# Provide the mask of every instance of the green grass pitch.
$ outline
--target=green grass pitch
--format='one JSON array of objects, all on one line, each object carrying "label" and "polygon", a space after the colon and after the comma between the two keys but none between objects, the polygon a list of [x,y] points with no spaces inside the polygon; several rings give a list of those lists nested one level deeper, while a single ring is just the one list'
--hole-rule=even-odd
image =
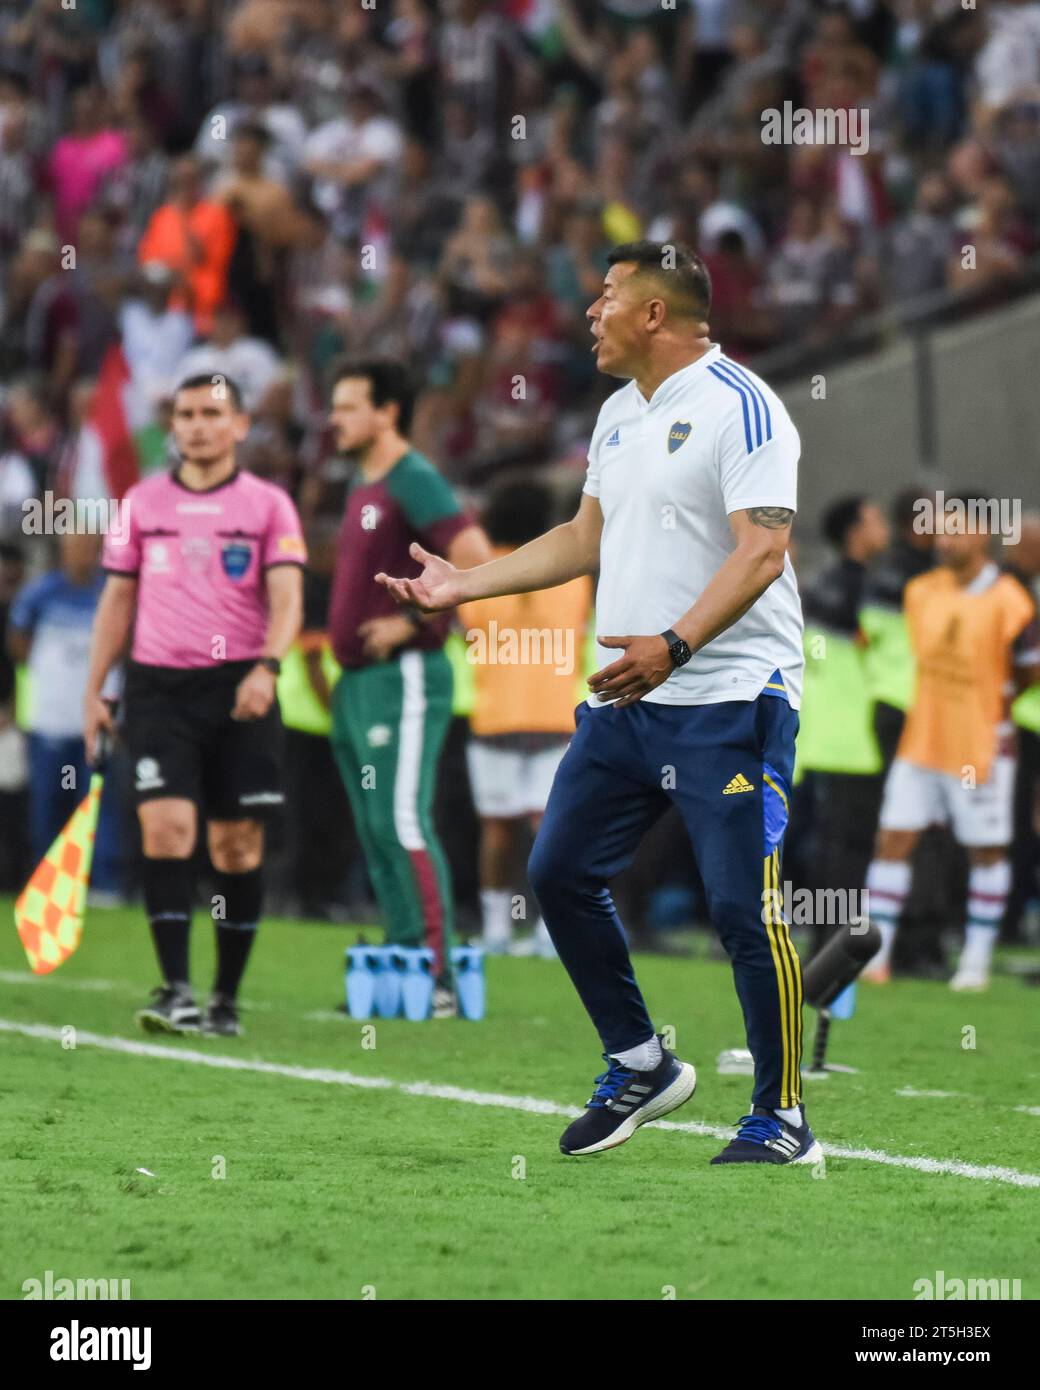
[{"label": "green grass pitch", "polygon": [[[808,1169],[710,1168],[719,1138],[647,1127],[619,1150],[590,1159],[565,1159],[557,1150],[561,1116],[404,1092],[399,1085],[417,1082],[581,1106],[599,1067],[596,1041],[560,965],[537,959],[489,961],[489,1011],[486,1021],[375,1022],[375,1048],[364,1046],[364,1025],[334,1013],[343,996],[343,952],[356,930],[276,920],[264,923],[246,983],[243,1039],[147,1038],[165,1049],[384,1079],[397,1085],[367,1087],[133,1055],[0,1030],[0,1297],[21,1299],[23,1280],[45,1277],[130,1279],[133,1298],[486,1299],[912,1298],[920,1278],[1019,1278],[1024,1300],[1040,1294],[1040,1188],[832,1156],[822,1178]],[[1036,1043],[1040,994],[1003,975],[985,996],[955,996],[942,986],[901,981],[883,990],[862,987],[855,1019],[834,1025],[831,1056],[861,1071],[806,1083],[809,1118],[824,1144],[1040,1174],[1040,1065]],[[52,977],[32,980],[5,899],[0,940],[0,1020],[145,1042],[131,1016],[156,979],[146,926],[139,911],[93,911],[79,952]],[[679,1053],[698,1067],[699,1091],[672,1121],[732,1125],[748,1106],[749,1079],[715,1074],[718,1052],[744,1043],[729,970],[718,961],[642,957],[636,965],[658,1026],[674,1025]],[[204,992],[212,965],[211,931],[197,920],[193,940],[195,985]]]}]

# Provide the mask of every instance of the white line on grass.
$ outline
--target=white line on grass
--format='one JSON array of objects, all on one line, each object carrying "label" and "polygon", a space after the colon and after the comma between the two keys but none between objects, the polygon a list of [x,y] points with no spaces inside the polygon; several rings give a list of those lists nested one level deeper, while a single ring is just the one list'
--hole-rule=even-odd
[{"label": "white line on grass", "polygon": [[[124,983],[105,979],[83,979],[59,981],[62,988],[92,992],[102,992],[121,988]],[[0,983],[20,985],[34,985],[43,983],[49,976],[21,971],[11,971],[1,970],[0,975]]]},{"label": "white line on grass", "polygon": [[[53,974],[37,974],[26,971],[12,971],[0,970],[0,983],[19,985],[46,985],[47,989],[94,992],[113,991],[127,997],[142,998],[143,991],[140,985],[130,981],[114,979],[83,979],[63,977],[55,978]],[[241,1006],[251,1011],[296,1012],[292,1010],[284,1010],[268,1002],[256,1001],[245,998],[240,1000]],[[330,1013],[329,1017],[337,1017]]]},{"label": "white line on grass", "polygon": [[[370,1089],[392,1090],[403,1094],[488,1107],[504,1108],[528,1113],[572,1118],[582,1113],[580,1109],[533,1097],[497,1094],[426,1082],[401,1082],[388,1078],[365,1076],[339,1070],[293,1066],[140,1042],[113,1036],[99,1035],[77,1029],[75,1043],[129,1055],[182,1062],[219,1069],[281,1076],[296,1080]],[[889,1154],[880,1150],[852,1148],[823,1144],[824,1153],[830,1157],[859,1160],[921,1172],[1000,1182],[1026,1188],[1040,1188],[1040,1176],[1001,1166],[968,1164],[963,1161]],[[0,1031],[48,1041],[62,1042],[62,1030],[50,1025],[21,1023],[0,1019]],[[721,1139],[731,1138],[733,1128],[703,1123],[655,1121],[655,1128]]]},{"label": "white line on grass", "polygon": [[916,1099],[924,1098],[933,1099],[977,1099],[969,1094],[943,1090],[921,1090],[908,1086],[904,1086],[893,1093],[900,1097]]}]

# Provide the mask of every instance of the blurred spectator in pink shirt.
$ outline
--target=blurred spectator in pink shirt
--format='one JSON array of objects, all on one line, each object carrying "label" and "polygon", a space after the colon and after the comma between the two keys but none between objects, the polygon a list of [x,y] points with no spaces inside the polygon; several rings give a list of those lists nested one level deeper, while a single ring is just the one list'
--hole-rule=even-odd
[{"label": "blurred spectator in pink shirt", "polygon": [[121,167],[128,158],[129,150],[125,134],[106,125],[108,103],[104,92],[97,88],[81,88],[73,99],[71,130],[56,142],[48,164],[48,176],[53,191],[57,232],[64,243],[72,243],[82,213],[86,210],[105,178]]}]

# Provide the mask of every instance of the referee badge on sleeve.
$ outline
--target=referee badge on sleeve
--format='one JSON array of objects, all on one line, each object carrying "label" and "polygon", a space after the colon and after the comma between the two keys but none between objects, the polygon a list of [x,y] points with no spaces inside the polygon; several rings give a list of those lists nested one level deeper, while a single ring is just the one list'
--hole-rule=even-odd
[{"label": "referee badge on sleeve", "polygon": [[675,421],[670,428],[668,438],[668,451],[670,455],[678,450],[685,442],[691,433],[692,427],[691,422]]}]

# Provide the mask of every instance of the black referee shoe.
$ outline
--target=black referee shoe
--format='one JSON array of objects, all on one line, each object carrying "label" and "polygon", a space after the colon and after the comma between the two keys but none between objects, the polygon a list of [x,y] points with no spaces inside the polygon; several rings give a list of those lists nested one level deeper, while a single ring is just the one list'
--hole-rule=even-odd
[{"label": "black referee shoe", "polygon": [[136,1020],[145,1032],[195,1033],[199,1031],[200,1013],[189,986],[177,984],[173,985],[165,984],[154,989],[149,1003],[135,1014]]},{"label": "black referee shoe", "polygon": [[240,1022],[236,1003],[232,998],[215,992],[208,1003],[202,1023],[202,1034],[212,1036],[240,1036],[243,1032]]},{"label": "black referee shoe", "polygon": [[691,1098],[697,1085],[694,1066],[679,1059],[662,1044],[663,1054],[660,1064],[653,1070],[640,1072],[630,1069],[604,1053],[609,1069],[596,1078],[596,1089],[586,1105],[585,1113],[571,1124],[561,1137],[560,1152],[573,1156],[595,1153],[618,1146],[631,1137],[639,1126],[673,1111]]}]

